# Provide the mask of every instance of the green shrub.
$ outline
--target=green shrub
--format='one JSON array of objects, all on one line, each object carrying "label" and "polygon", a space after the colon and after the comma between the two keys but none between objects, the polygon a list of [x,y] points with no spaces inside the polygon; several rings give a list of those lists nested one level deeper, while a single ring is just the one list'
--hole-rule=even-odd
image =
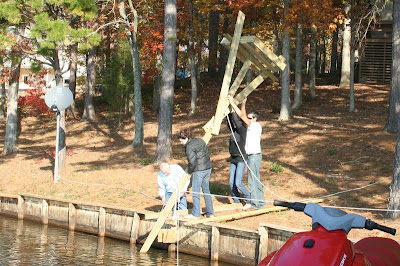
[{"label": "green shrub", "polygon": [[284,172],[284,169],[279,162],[273,162],[270,168],[270,171],[278,173]]},{"label": "green shrub", "polygon": [[329,149],[328,147],[328,154],[331,156],[337,153],[337,151],[334,147],[330,147]]}]

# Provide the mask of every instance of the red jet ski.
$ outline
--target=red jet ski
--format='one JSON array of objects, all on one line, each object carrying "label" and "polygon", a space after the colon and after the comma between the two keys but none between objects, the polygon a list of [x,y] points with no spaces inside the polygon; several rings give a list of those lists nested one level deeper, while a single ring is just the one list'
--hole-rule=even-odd
[{"label": "red jet ski", "polygon": [[292,203],[274,200],[274,205],[286,207],[298,211],[302,211],[307,215],[312,217],[312,230],[295,234],[278,250],[271,253],[258,264],[259,266],[266,265],[278,265],[282,266],[305,265],[336,265],[343,266],[350,265],[354,266],[363,265],[387,265],[400,266],[400,245],[395,241],[391,239],[380,237],[369,237],[361,240],[354,244],[346,236],[352,228],[364,228],[370,230],[376,229],[390,234],[395,235],[396,229],[380,225],[358,214],[349,214],[339,209],[319,206],[319,204],[311,203],[306,204],[298,202]]}]

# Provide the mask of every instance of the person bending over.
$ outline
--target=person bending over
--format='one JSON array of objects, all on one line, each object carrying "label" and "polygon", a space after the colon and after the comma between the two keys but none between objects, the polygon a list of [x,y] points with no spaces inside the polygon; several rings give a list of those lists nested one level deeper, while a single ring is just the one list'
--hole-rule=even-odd
[{"label": "person bending over", "polygon": [[[175,191],[181,179],[185,174],[185,172],[182,167],[177,164],[170,164],[164,161],[159,164],[160,171],[157,177],[158,191],[163,203],[163,206],[165,206],[171,196]],[[183,210],[187,209],[186,192],[190,182],[190,180],[188,180],[183,188],[178,192],[179,200],[178,210]]]}]

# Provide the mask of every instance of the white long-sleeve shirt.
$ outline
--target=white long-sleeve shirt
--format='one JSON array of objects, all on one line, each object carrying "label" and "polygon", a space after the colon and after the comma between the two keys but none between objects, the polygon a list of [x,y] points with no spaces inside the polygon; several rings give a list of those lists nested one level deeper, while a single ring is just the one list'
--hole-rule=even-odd
[{"label": "white long-sleeve shirt", "polygon": [[[174,192],[180,180],[183,176],[185,172],[182,167],[176,164],[171,164],[170,167],[170,173],[168,176],[163,173],[160,171],[157,178],[158,188],[159,193],[160,197],[165,197],[165,192]],[[187,191],[190,182],[190,178],[185,185],[182,190]]]}]

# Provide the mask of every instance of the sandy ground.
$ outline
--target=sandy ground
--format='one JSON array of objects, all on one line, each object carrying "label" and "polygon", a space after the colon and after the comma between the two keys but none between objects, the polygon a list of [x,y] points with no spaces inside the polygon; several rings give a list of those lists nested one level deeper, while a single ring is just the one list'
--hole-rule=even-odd
[{"label": "sandy ground", "polygon": [[[317,197],[362,187],[374,182],[372,186],[327,198],[324,205],[385,209],[392,177],[392,166],[396,137],[382,131],[387,118],[389,87],[356,85],[356,112],[348,113],[348,90],[332,86],[318,86],[316,100],[309,102],[305,101],[301,109],[294,111],[292,121],[279,122],[276,107],[280,105],[280,91],[266,85],[256,90],[248,99],[248,110],[257,109],[261,114],[263,160],[261,166],[261,178],[266,187],[280,197],[295,200]],[[21,122],[21,133],[18,140],[19,151],[15,154],[6,156],[0,154],[0,192],[12,194],[33,194],[129,208],[159,211],[161,207],[156,185],[157,165],[151,162],[155,153],[158,125],[157,112],[145,108],[144,145],[139,148],[132,148],[131,144],[134,137],[134,123],[125,115],[119,124],[118,113],[110,111],[103,105],[98,105],[96,110],[99,121],[91,122],[67,119],[67,155],[65,168],[60,172],[61,180],[55,184],[53,179],[56,120],[55,115],[28,115],[24,110]],[[205,81],[198,101],[198,114],[187,116],[190,106],[190,87],[177,84],[173,132],[173,161],[186,168],[185,152],[175,137],[181,128],[190,127],[199,138],[203,136],[202,126],[214,115],[220,89]],[[209,146],[214,168],[211,178],[211,190],[215,195],[230,196],[229,184],[228,141],[230,131],[223,125],[220,134],[211,139]],[[226,224],[242,227],[256,229],[260,222],[275,224],[306,230],[310,229],[311,219],[303,214],[291,210],[232,221]],[[385,225],[400,229],[400,220],[386,220],[383,212],[371,211],[360,211],[349,209],[348,212],[356,212]],[[353,230],[349,237],[356,239],[366,236],[391,236],[379,232],[363,230]],[[230,198],[215,196],[214,205],[229,204]],[[0,149],[4,148],[5,123],[0,124]],[[271,201],[278,197],[264,189],[268,207],[272,206]],[[269,169],[275,161],[282,166],[284,172],[273,172]],[[396,241],[400,241],[400,236],[395,236]]]}]

